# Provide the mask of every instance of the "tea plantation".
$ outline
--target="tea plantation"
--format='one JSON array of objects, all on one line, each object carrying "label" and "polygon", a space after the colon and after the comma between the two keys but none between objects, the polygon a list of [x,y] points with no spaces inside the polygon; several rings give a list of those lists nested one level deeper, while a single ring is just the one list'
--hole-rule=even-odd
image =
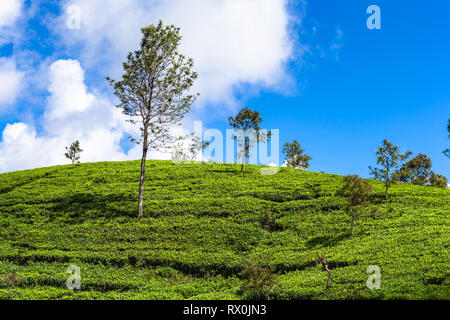
[{"label": "tea plantation", "polygon": [[[350,217],[344,211],[346,199],[335,195],[342,182],[342,176],[283,168],[275,176],[261,175],[259,166],[247,166],[245,175],[240,174],[238,164],[190,164],[176,165],[169,161],[149,161],[146,177],[144,219],[137,220],[137,193],[139,174],[139,161],[96,163],[62,166],[0,174],[0,275],[17,274],[21,280],[9,290],[6,281],[0,280],[0,299],[249,299],[242,272],[249,264],[272,269],[279,284],[270,297],[274,299],[450,299],[450,190],[404,184],[394,185],[386,202],[382,182],[371,181],[375,192],[366,213],[357,219],[353,236],[349,232]],[[66,285],[69,265],[79,266],[81,273],[81,290],[69,290]],[[367,289],[367,268],[372,265],[381,267],[381,289]],[[332,274],[331,286],[325,290],[327,274],[315,260],[316,252],[326,255]]]}]

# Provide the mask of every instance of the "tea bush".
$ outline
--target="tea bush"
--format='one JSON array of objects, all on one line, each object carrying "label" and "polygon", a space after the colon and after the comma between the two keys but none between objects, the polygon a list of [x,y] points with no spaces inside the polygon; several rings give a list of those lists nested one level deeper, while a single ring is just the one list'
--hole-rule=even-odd
[{"label": "tea bush", "polygon": [[[370,181],[374,191],[369,200],[368,213],[358,218],[352,238],[348,232],[350,217],[345,213],[346,199],[335,194],[344,181],[342,176],[283,168],[274,176],[262,176],[258,166],[247,166],[245,175],[240,174],[238,164],[190,164],[176,165],[169,161],[149,161],[146,176],[144,218],[137,220],[137,191],[139,175],[139,162],[108,162],[61,166],[0,174],[0,276],[15,273],[22,279],[14,289],[13,299],[242,299],[248,297],[249,290],[242,290],[247,282],[242,273],[248,260],[264,270],[272,270],[278,282],[276,298],[283,299],[449,299],[450,190],[405,184],[392,185],[388,201],[384,199],[383,183]],[[66,288],[67,267],[74,264],[81,269],[81,289],[72,291]],[[329,289],[323,288],[327,276],[312,258],[316,251],[325,252],[333,276]],[[381,267],[381,289],[368,290],[366,283],[369,276],[366,271],[371,264]],[[0,281],[0,299],[10,299],[8,287]]]}]

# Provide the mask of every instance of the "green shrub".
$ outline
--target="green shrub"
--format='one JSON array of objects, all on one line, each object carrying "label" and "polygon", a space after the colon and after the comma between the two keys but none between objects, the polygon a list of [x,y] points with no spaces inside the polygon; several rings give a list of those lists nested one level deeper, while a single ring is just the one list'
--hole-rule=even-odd
[{"label": "green shrub", "polygon": [[242,294],[245,299],[251,299],[260,300],[264,299],[269,300],[277,295],[277,290],[280,284],[279,283],[273,269],[267,268],[259,267],[252,263],[248,263],[246,267],[241,274],[244,281],[243,285],[241,289]]}]

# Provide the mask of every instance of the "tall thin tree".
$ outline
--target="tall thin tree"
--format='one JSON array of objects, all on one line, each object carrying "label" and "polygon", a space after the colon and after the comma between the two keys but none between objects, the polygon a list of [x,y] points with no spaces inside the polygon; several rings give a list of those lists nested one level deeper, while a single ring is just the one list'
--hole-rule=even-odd
[{"label": "tall thin tree", "polygon": [[137,139],[133,137],[132,141],[142,144],[141,170],[139,184],[138,207],[138,218],[142,218],[143,214],[145,170],[147,154],[150,149],[164,149],[173,142],[174,138],[171,134],[171,129],[174,125],[179,124],[183,117],[188,113],[198,94],[189,94],[197,75],[193,70],[193,59],[187,58],[178,52],[181,39],[179,28],[172,25],[165,27],[161,20],[157,25],[150,25],[141,29],[142,37],[139,50],[129,53],[126,60],[123,64],[124,74],[119,82],[108,78],[107,79],[114,88],[114,94],[119,98],[120,102],[117,106],[129,117],[128,121],[134,124],[139,123],[140,135]]}]

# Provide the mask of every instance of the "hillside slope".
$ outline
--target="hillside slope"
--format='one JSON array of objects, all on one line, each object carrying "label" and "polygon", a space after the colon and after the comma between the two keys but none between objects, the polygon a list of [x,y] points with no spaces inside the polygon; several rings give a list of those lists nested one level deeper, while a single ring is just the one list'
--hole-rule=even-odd
[{"label": "hillside slope", "polygon": [[[243,299],[241,272],[249,260],[258,266],[273,267],[281,285],[276,291],[279,299],[450,299],[449,247],[450,241],[450,190],[400,184],[393,186],[389,200],[384,202],[382,183],[372,181],[376,193],[371,200],[371,207],[378,207],[378,212],[361,217],[357,222],[352,237],[348,232],[350,219],[342,210],[347,200],[334,195],[343,180],[341,176],[283,168],[274,176],[259,175],[260,167],[246,166],[246,175],[240,175],[238,165],[226,164],[175,165],[169,161],[152,161],[148,163],[144,220],[137,220],[137,190],[139,175],[139,161],[98,163],[63,166],[0,174],[0,275],[13,272],[19,274],[22,280],[12,292],[14,299]],[[81,271],[81,290],[70,291],[66,287],[67,267],[72,264],[79,266]],[[381,290],[369,290],[366,286],[369,265],[378,265],[381,269]],[[326,253],[333,276],[330,289],[324,290],[327,274],[314,261],[315,252]],[[8,299],[8,288],[0,282],[0,299]]]}]

